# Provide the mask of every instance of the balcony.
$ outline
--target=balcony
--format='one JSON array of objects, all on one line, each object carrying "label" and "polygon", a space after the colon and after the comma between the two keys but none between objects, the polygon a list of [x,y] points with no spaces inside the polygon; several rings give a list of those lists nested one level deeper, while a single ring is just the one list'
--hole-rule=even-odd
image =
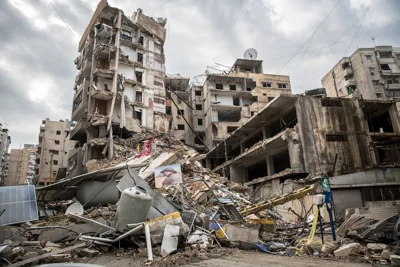
[{"label": "balcony", "polygon": [[344,77],[349,77],[353,76],[354,73],[352,68],[351,67],[347,67],[349,68],[345,68],[343,71],[344,75]]},{"label": "balcony", "polygon": [[400,83],[395,83],[393,84],[388,84],[388,89],[391,90],[399,90],[400,88]]},{"label": "balcony", "polygon": [[376,52],[392,52],[393,48],[392,46],[376,46],[375,49]]},{"label": "balcony", "polygon": [[94,114],[96,115],[92,115],[90,119],[90,122],[92,126],[98,126],[103,125],[107,123],[107,117],[106,115],[102,115]]},{"label": "balcony", "polygon": [[390,57],[386,58],[378,58],[378,62],[382,64],[393,64],[395,63],[395,59],[393,57]]},{"label": "balcony", "polygon": [[347,79],[349,80],[345,80],[344,85],[345,83],[345,87],[354,86],[356,86],[356,81],[353,79]]},{"label": "balcony", "polygon": [[90,95],[94,98],[100,100],[111,100],[113,96],[112,92],[108,90],[97,89],[99,90],[94,90],[90,91]]},{"label": "balcony", "polygon": [[70,140],[83,141],[83,144],[86,138],[86,130],[88,126],[88,122],[87,122],[86,118],[82,118],[72,130],[70,134]]},{"label": "balcony", "polygon": [[93,75],[94,75],[101,78],[108,79],[113,79],[114,74],[115,72],[114,70],[98,69],[97,68],[93,71]]},{"label": "balcony", "polygon": [[106,58],[108,59],[109,56],[116,51],[116,46],[114,45],[104,44],[100,44],[102,45],[98,45],[94,51],[94,52],[97,57]]}]

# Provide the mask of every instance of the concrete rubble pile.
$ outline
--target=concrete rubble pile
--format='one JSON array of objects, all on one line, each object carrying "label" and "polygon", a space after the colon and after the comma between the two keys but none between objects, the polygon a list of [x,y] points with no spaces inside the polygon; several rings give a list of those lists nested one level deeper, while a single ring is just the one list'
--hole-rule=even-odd
[{"label": "concrete rubble pile", "polygon": [[[127,139],[116,138],[114,144],[115,158],[109,162],[99,160],[90,166],[92,171],[121,167],[121,174],[116,182],[119,198],[115,203],[97,203],[87,206],[75,198],[48,202],[45,207],[54,211],[55,216],[46,217],[39,221],[4,227],[2,257],[17,266],[22,266],[47,262],[90,262],[91,258],[110,252],[117,257],[130,257],[141,260],[144,264],[161,266],[178,265],[228,254],[230,249],[245,249],[286,256],[299,255],[310,255],[342,259],[350,259],[384,264],[395,263],[399,261],[394,244],[395,237],[388,238],[386,229],[391,229],[393,235],[393,221],[397,222],[398,216],[382,222],[354,214],[348,217],[337,230],[338,241],[332,241],[329,224],[324,222],[324,241],[320,236],[320,232],[316,231],[316,236],[310,239],[312,218],[301,217],[299,222],[286,221],[273,207],[304,196],[317,193],[320,189],[310,180],[309,185],[292,193],[265,200],[253,201],[250,188],[234,183],[202,166],[200,161],[206,157],[178,141],[165,136],[152,136],[146,132]],[[179,165],[182,176],[178,183],[168,179],[166,173],[174,173],[170,166]],[[138,169],[132,169],[139,163],[143,165]],[[97,194],[105,194],[102,188]],[[164,180],[160,185],[159,180],[161,176]],[[161,172],[156,170],[163,167]]]}]

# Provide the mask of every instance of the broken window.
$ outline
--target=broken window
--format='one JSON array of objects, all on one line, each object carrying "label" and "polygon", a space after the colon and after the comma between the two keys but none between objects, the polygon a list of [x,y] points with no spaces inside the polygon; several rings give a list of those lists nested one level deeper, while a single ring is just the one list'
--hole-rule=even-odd
[{"label": "broken window", "polygon": [[60,144],[60,141],[59,140],[55,140],[55,144],[58,145]]},{"label": "broken window", "polygon": [[154,81],[154,85],[161,86],[163,86],[163,83],[162,82]]},{"label": "broken window", "polygon": [[185,130],[185,125],[183,124],[178,124],[177,127],[178,130]]},{"label": "broken window", "polygon": [[164,104],[165,102],[165,100],[160,98],[154,97],[154,103],[160,104]]},{"label": "broken window", "polygon": [[49,153],[56,155],[60,154],[59,153],[59,151],[57,150],[49,150]]},{"label": "broken window", "polygon": [[203,124],[203,119],[198,119],[197,122],[199,126],[202,126]]},{"label": "broken window", "polygon": [[56,135],[61,135],[61,131],[56,131]]},{"label": "broken window", "polygon": [[251,116],[254,116],[255,114],[255,112],[253,111],[251,111]]},{"label": "broken window", "polygon": [[144,37],[142,36],[140,36],[138,42],[139,44],[143,45],[144,43]]},{"label": "broken window", "polygon": [[238,106],[240,106],[240,98],[238,97],[233,97],[233,105]]},{"label": "broken window", "polygon": [[389,70],[390,72],[390,68],[388,64],[382,64],[380,65],[382,70]]},{"label": "broken window", "polygon": [[378,98],[382,98],[382,93],[376,93],[376,97]]},{"label": "broken window", "polygon": [[343,142],[347,141],[346,136],[341,134],[327,134],[326,136],[326,140],[329,142]]},{"label": "broken window", "polygon": [[135,101],[139,103],[142,103],[142,92],[138,91],[136,93]]},{"label": "broken window", "polygon": [[198,104],[196,104],[196,110],[202,110],[202,105]]},{"label": "broken window", "polygon": [[262,82],[262,87],[268,88],[272,87],[272,83],[268,82]]},{"label": "broken window", "polygon": [[58,160],[53,160],[53,164],[56,165],[58,165]]},{"label": "broken window", "polygon": [[79,105],[82,101],[82,92],[84,91],[81,91],[74,100],[73,103],[73,111],[75,111],[75,110]]},{"label": "broken window", "polygon": [[251,87],[246,87],[247,92],[248,91],[252,91]]},{"label": "broken window", "polygon": [[374,75],[375,73],[375,67],[369,67],[369,71],[371,75]]},{"label": "broken window", "polygon": [[391,186],[387,186],[377,187],[379,186],[361,188],[362,192],[363,199],[366,201],[391,201],[400,200],[400,187],[395,185]]},{"label": "broken window", "polygon": [[278,88],[283,89],[287,89],[287,84],[284,84],[278,83]]},{"label": "broken window", "polygon": [[178,114],[184,116],[184,110],[180,109]]},{"label": "broken window", "polygon": [[370,55],[365,55],[366,59],[372,61],[372,56]]},{"label": "broken window", "polygon": [[381,59],[385,59],[392,58],[392,53],[390,52],[379,52],[379,56]]},{"label": "broken window", "polygon": [[223,84],[216,84],[216,89],[223,89]]},{"label": "broken window", "polygon": [[103,87],[105,91],[110,91],[107,84],[104,84]]},{"label": "broken window", "polygon": [[137,61],[142,64],[143,64],[143,54],[141,53],[137,53]]},{"label": "broken window", "polygon": [[141,123],[142,121],[142,111],[135,111],[134,109],[133,114],[133,118],[134,118],[140,121]]},{"label": "broken window", "polygon": [[342,68],[345,69],[351,67],[351,63],[349,62],[345,62],[342,64]]},{"label": "broken window", "polygon": [[142,83],[143,75],[143,73],[139,71],[135,71],[136,81],[140,83]]},{"label": "broken window", "polygon": [[267,96],[267,94],[265,93],[263,93],[263,96]]},{"label": "broken window", "polygon": [[399,82],[399,78],[398,77],[394,77],[393,79],[393,83],[398,84]]},{"label": "broken window", "polygon": [[343,107],[342,102],[341,100],[331,99],[323,98],[325,99],[321,99],[321,103],[323,107]]},{"label": "broken window", "polygon": [[387,81],[388,84],[393,84],[393,80],[390,79],[388,80]]},{"label": "broken window", "polygon": [[375,86],[379,85],[379,80],[372,80],[373,85]]},{"label": "broken window", "polygon": [[227,133],[233,133],[238,127],[239,126],[227,126]]},{"label": "broken window", "polygon": [[196,89],[195,94],[197,96],[201,96],[202,94],[202,92],[201,91],[197,91]]},{"label": "broken window", "polygon": [[166,106],[166,114],[168,115],[172,115],[172,108],[170,106]]},{"label": "broken window", "polygon": [[122,30],[121,33],[122,33],[121,36],[122,39],[131,40],[132,40],[132,34],[131,32],[126,30]]},{"label": "broken window", "polygon": [[229,85],[230,90],[236,90],[236,85]]}]

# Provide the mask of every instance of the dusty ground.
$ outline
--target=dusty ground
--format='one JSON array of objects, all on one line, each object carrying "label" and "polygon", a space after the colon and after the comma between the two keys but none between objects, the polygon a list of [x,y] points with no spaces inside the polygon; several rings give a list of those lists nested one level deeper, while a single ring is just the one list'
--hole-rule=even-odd
[{"label": "dusty ground", "polygon": [[[186,255],[172,255],[164,260],[160,258],[156,257],[154,263],[149,266],[175,266],[185,264],[182,266],[202,266],[225,267],[239,267],[262,266],[291,267],[319,267],[323,266],[338,267],[366,267],[372,265],[365,263],[354,263],[343,261],[329,260],[321,259],[317,257],[308,256],[300,257],[296,256],[290,257],[264,254],[260,252],[255,252],[231,250],[222,250],[215,253],[202,253],[194,255],[190,255],[190,253],[186,253]],[[115,255],[103,255],[95,258],[88,261],[88,263],[114,267],[128,267],[145,266],[146,261],[146,257],[142,257],[135,255],[125,255],[117,258]]]}]

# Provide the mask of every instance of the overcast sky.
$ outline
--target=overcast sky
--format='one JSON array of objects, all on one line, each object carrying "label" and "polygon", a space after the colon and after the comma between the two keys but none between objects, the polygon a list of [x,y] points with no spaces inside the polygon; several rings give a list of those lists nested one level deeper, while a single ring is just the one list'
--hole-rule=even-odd
[{"label": "overcast sky", "polygon": [[[219,0],[108,0],[111,5],[122,9],[129,16],[138,8],[142,8],[145,14],[157,17],[167,17],[167,39],[165,45],[167,75],[179,73],[190,78],[204,73],[208,66],[221,68],[214,63],[231,66],[237,58],[242,58],[245,49],[252,47],[258,50],[258,58],[264,61],[263,65],[265,73],[290,75],[293,93],[301,93],[308,89],[321,87],[320,79],[341,57],[350,55],[358,47],[370,47],[374,45],[371,37],[375,38],[376,45],[387,45],[400,46],[400,1],[394,0]],[[48,0],[0,0],[0,122],[7,125],[12,139],[12,148],[19,148],[21,144],[30,143],[37,144],[40,123],[45,117],[53,120],[70,119],[73,93],[72,89],[77,71],[73,62],[78,55],[77,44],[99,1],[93,0],[51,0],[63,19],[57,13]]]}]

